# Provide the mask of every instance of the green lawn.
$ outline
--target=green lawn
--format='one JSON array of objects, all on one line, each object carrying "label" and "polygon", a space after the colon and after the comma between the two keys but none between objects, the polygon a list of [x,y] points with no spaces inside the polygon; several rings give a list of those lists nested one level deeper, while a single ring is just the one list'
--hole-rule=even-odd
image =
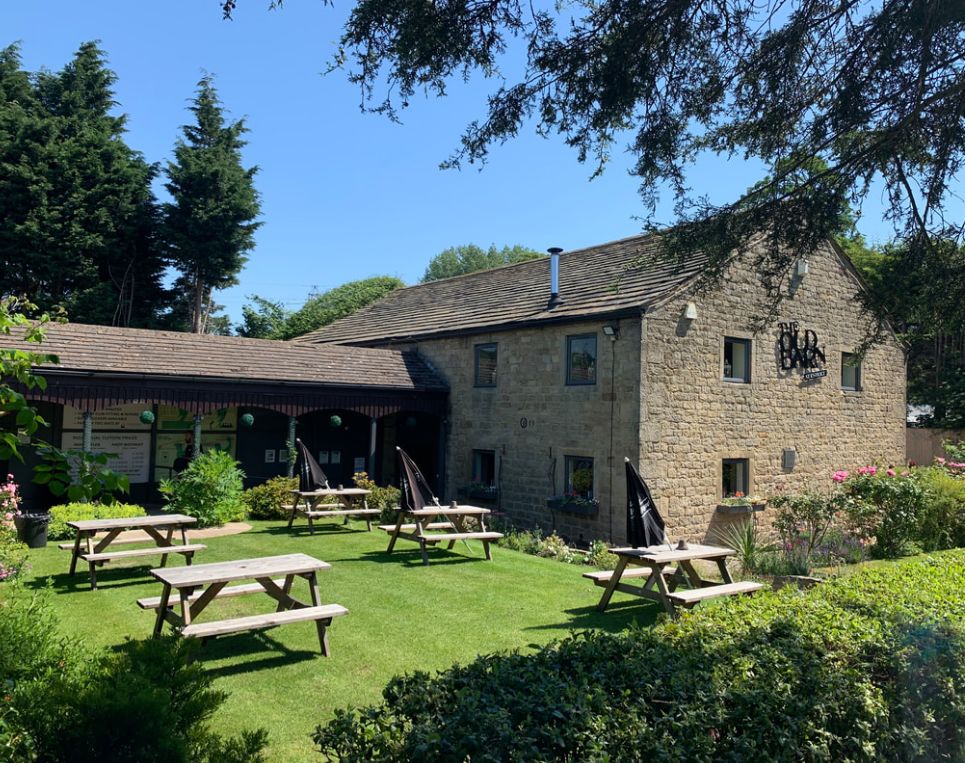
[{"label": "green lawn", "polygon": [[[527,647],[563,636],[568,630],[592,628],[619,631],[636,621],[645,625],[655,620],[659,607],[618,593],[605,615],[595,611],[601,590],[581,577],[581,568],[494,547],[492,563],[484,561],[480,543],[430,551],[431,566],[423,567],[416,544],[400,541],[395,554],[385,554],[386,536],[380,531],[364,532],[364,523],[355,523],[350,530],[328,525],[311,537],[304,529],[292,534],[279,522],[254,522],[254,529],[244,534],[204,540],[209,548],[198,555],[198,563],[298,552],[304,552],[331,563],[333,569],[319,575],[323,602],[345,605],[351,614],[335,621],[329,633],[332,657],[320,657],[314,624],[302,622],[263,632],[223,637],[205,645],[201,660],[215,678],[215,686],[231,694],[215,720],[219,730],[230,733],[261,725],[270,731],[270,759],[281,761],[318,760],[308,736],[316,724],[329,718],[336,708],[377,702],[383,686],[393,675],[420,669],[433,671],[470,660],[479,653]],[[134,599],[160,594],[160,585],[147,575],[148,564],[110,563],[98,571],[98,591],[90,591],[85,570],[70,579],[66,574],[70,554],[51,545],[31,553],[28,585],[41,585],[49,578],[55,591],[54,602],[65,631],[93,647],[108,647],[150,635],[154,614],[138,609]],[[255,595],[215,601],[203,614],[206,619],[274,610],[267,596]],[[298,580],[292,593],[308,601],[307,584]]]}]

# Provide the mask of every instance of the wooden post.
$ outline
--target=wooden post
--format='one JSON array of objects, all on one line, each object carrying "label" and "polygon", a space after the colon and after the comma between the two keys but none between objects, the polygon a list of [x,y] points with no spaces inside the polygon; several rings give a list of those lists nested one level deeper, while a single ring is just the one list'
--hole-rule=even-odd
[{"label": "wooden post", "polygon": [[377,419],[373,416],[370,420],[370,429],[369,444],[367,464],[367,469],[369,478],[375,480],[377,441]]},{"label": "wooden post", "polygon": [[289,416],[288,421],[288,434],[286,444],[289,451],[289,454],[287,470],[287,476],[290,478],[294,476],[294,464],[295,460],[291,456],[291,451],[293,451],[295,447],[297,421],[297,417],[293,416]]},{"label": "wooden post", "polygon": [[90,453],[92,450],[92,437],[93,415],[91,411],[83,411],[83,425],[82,444],[81,449],[85,452]]},{"label": "wooden post", "polygon": [[194,416],[193,429],[193,440],[191,457],[192,459],[201,453],[201,436],[202,422],[203,418],[201,414],[197,414]]}]

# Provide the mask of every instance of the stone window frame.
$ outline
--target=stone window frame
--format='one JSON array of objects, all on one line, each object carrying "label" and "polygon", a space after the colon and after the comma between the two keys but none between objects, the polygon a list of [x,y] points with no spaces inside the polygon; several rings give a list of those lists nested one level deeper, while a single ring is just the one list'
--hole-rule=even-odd
[{"label": "stone window frame", "polygon": [[[597,382],[597,370],[599,351],[599,342],[597,332],[589,332],[585,333],[568,335],[565,338],[565,354],[564,358],[565,374],[565,382],[566,386],[594,386]],[[592,370],[592,380],[574,380],[571,374],[572,342],[576,340],[584,340],[586,339],[593,339],[594,343],[594,350]]]},{"label": "stone window frame", "polygon": [[[753,338],[748,336],[742,336],[736,333],[730,333],[722,336],[720,347],[720,363],[719,367],[721,380],[729,384],[751,384],[754,378],[753,369],[754,355]],[[727,376],[725,373],[726,351],[726,346],[728,342],[743,343],[746,347],[747,358],[746,363],[746,377]]]},{"label": "stone window frame", "polygon": [[[497,342],[489,342],[474,344],[474,387],[479,388],[494,388],[498,386],[498,359],[499,355]],[[480,352],[485,350],[492,350],[495,354],[495,364],[492,373],[492,379],[491,383],[487,383],[480,380]]]},{"label": "stone window frame", "polygon": [[724,489],[724,475],[725,465],[729,463],[743,464],[745,468],[744,479],[744,489],[738,491],[744,493],[744,495],[751,495],[752,491],[753,477],[751,465],[751,458],[746,455],[729,455],[721,458],[718,462],[718,482],[720,497],[721,499],[729,497],[727,493]]},{"label": "stone window frame", "polygon": [[596,497],[596,486],[597,476],[595,457],[586,455],[574,453],[563,453],[563,495],[569,495],[571,491],[571,473],[570,466],[576,462],[582,461],[584,462],[589,461],[591,470],[593,475],[593,481],[589,491],[588,495],[578,494],[578,497],[590,500]]},{"label": "stone window frame", "polygon": [[[471,451],[471,463],[470,467],[471,481],[475,483],[483,484],[487,487],[495,487],[496,483],[496,449],[474,448]],[[486,484],[484,480],[480,479],[482,470],[477,470],[477,456],[481,456],[488,455],[492,457],[491,472],[492,470],[492,480],[490,484]]]},{"label": "stone window frame", "polygon": [[[862,363],[859,358],[855,364],[849,364],[848,360],[853,358],[857,359],[858,355],[852,352],[841,351],[841,366],[840,383],[842,391],[854,393],[862,391]],[[849,366],[855,368],[854,386],[847,385],[845,381],[845,371]]]}]

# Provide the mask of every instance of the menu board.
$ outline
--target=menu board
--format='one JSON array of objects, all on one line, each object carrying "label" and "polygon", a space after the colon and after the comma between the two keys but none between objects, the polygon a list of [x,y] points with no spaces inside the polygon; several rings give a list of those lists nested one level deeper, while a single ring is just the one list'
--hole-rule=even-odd
[{"label": "menu board", "polygon": [[[158,410],[158,426],[159,432],[172,431],[191,431],[194,426],[194,412],[173,406],[161,405]],[[237,408],[223,408],[203,415],[202,426],[203,431],[235,431],[237,427]]]},{"label": "menu board", "polygon": [[[149,403],[131,403],[98,410],[93,413],[92,425],[94,430],[133,430],[150,431],[151,423],[145,424],[138,419],[143,411],[152,409]],[[63,428],[68,430],[77,429],[83,429],[83,411],[73,407],[64,405]]]},{"label": "menu board", "polygon": [[[128,477],[131,483],[147,483],[150,478],[149,458],[150,454],[150,433],[100,432],[93,431],[91,449],[94,453],[113,453],[117,456],[109,459],[107,467]],[[68,450],[81,450],[83,433],[79,432],[62,432],[62,448]]]}]

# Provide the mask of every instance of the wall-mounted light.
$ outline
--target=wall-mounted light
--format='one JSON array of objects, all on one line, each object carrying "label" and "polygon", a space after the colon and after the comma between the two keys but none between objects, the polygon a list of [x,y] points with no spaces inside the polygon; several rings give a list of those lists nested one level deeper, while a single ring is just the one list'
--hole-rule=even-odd
[{"label": "wall-mounted light", "polygon": [[602,328],[603,333],[612,340],[616,340],[619,336],[619,327],[615,325],[609,324],[605,324]]},{"label": "wall-mounted light", "polygon": [[795,271],[797,276],[803,278],[809,271],[809,264],[807,260],[803,259],[799,259],[796,264],[796,268]]},{"label": "wall-mounted light", "polygon": [[687,320],[694,321],[697,317],[697,310],[696,306],[694,302],[687,302],[684,310],[683,317]]}]

